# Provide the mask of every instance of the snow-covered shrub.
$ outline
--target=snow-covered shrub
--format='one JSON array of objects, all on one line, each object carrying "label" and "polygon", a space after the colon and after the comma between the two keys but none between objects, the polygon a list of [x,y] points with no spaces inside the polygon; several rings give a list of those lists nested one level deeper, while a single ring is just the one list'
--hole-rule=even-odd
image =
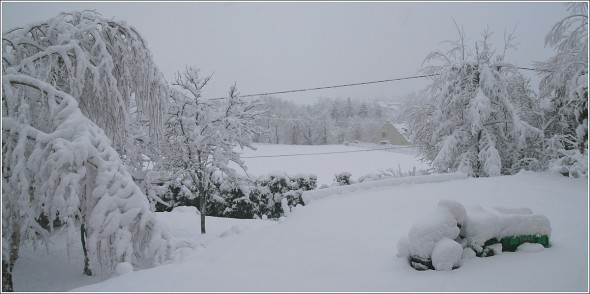
[{"label": "snow-covered shrub", "polygon": [[184,206],[198,206],[198,199],[193,191],[191,186],[185,181],[181,181],[178,179],[176,179],[162,184],[161,187],[163,187],[162,191],[157,195],[159,199],[161,199],[163,203],[157,202],[155,205],[155,211],[160,212],[164,211],[171,212],[175,207]]},{"label": "snow-covered shrub", "polygon": [[293,180],[296,181],[298,189],[302,189],[304,191],[313,190],[317,188],[317,176],[308,174],[297,174],[292,177]]},{"label": "snow-covered shrub", "polygon": [[287,199],[287,205],[290,209],[298,205],[305,205],[301,197],[303,191],[311,190],[317,188],[317,177],[314,175],[299,175],[291,177],[284,173],[274,173],[269,175],[259,177],[255,182],[254,192],[259,196],[259,207],[258,216],[265,215],[270,218],[278,218],[285,214],[283,202],[283,198]]},{"label": "snow-covered shrub", "polygon": [[558,157],[549,161],[548,166],[548,171],[562,174],[562,175],[576,178],[583,177],[588,177],[588,149],[584,150],[583,154],[577,149],[568,150],[562,149],[560,151],[561,157]]},{"label": "snow-covered shrub", "polygon": [[384,170],[383,169],[379,170],[379,173],[373,173],[362,176],[356,180],[360,183],[368,181],[374,181],[389,178],[399,178],[404,177],[415,176],[428,175],[433,172],[430,170],[417,170],[415,166],[412,169],[405,172],[401,170],[401,168],[398,163],[398,169],[389,168]]},{"label": "snow-covered shrub", "polygon": [[[245,177],[223,178],[217,178],[213,183],[214,188],[211,193],[211,198],[207,205],[208,215],[212,216],[248,219],[268,217],[276,219],[287,214],[298,205],[304,205],[301,195],[303,191],[317,189],[317,177],[313,175],[301,175],[290,176],[284,173],[275,172],[271,174],[260,176],[254,179]],[[171,193],[160,196],[164,201],[169,201],[170,206],[158,206],[168,211],[177,206],[198,206],[200,199],[199,195],[191,194],[190,189],[185,189],[186,194],[181,193],[181,188],[175,186],[180,183],[176,181],[169,185]]]},{"label": "snow-covered shrub", "polygon": [[347,172],[341,172],[336,174],[335,173],[334,185],[339,186],[349,185],[355,182],[352,180],[351,179],[351,173]]}]

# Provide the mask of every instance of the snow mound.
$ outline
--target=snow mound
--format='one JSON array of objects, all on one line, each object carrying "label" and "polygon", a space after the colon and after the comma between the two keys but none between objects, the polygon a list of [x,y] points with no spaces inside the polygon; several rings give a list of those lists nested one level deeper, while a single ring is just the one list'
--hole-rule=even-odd
[{"label": "snow mound", "polygon": [[459,236],[460,230],[457,226],[457,222],[452,212],[445,207],[438,207],[437,209],[414,224],[411,228],[408,234],[409,240],[409,249],[410,255],[425,258],[430,258],[437,242],[443,238],[455,239]]},{"label": "snow mound", "polygon": [[460,244],[448,238],[443,238],[437,242],[432,253],[432,264],[437,271],[451,271],[454,267],[458,267],[463,253],[463,249]]},{"label": "snow mound", "polygon": [[339,186],[307,191],[303,191],[302,198],[306,205],[313,201],[340,194],[366,190],[382,187],[417,184],[436,183],[463,179],[467,179],[467,175],[459,172],[459,173],[438,174],[419,176],[413,176],[401,178],[394,178],[379,180],[353,184],[351,185]]},{"label": "snow mound", "polygon": [[118,276],[123,275],[128,273],[133,272],[133,267],[131,263],[127,262],[123,262],[118,264],[117,264],[115,268],[115,275]]},{"label": "snow mound", "polygon": [[180,213],[193,214],[199,215],[200,213],[196,207],[192,206],[178,206],[173,208],[172,212]]},{"label": "snow mound", "polygon": [[240,226],[236,225],[233,225],[230,229],[225,231],[221,233],[219,237],[222,238],[236,234],[238,234],[242,232],[243,230]]},{"label": "snow mound", "polygon": [[[478,205],[469,210],[468,220],[464,230],[466,236],[468,236],[469,242],[475,245],[483,246],[486,241],[493,238],[497,238],[499,240],[504,237],[510,236],[527,235],[550,235],[551,231],[551,226],[549,220],[544,215],[524,214],[505,214],[508,210],[504,209],[501,211],[487,210]],[[531,210],[527,208],[519,208],[518,213],[526,213]]]},{"label": "snow mound", "polygon": [[[534,214],[531,209],[526,207],[514,208],[499,207],[492,209],[485,209],[477,204],[467,211],[462,204],[456,201],[443,199],[439,201],[436,209],[413,224],[408,233],[408,237],[402,237],[398,242],[397,257],[409,257],[410,263],[413,267],[419,270],[427,269],[448,270],[459,267],[459,260],[468,259],[478,256],[484,257],[502,254],[503,249],[502,238],[507,237],[515,237],[524,235],[549,236],[551,232],[551,225],[546,216]],[[535,244],[530,250],[536,250],[541,244]],[[526,246],[522,250],[529,250]]]},{"label": "snow mound", "polygon": [[461,259],[464,260],[471,259],[476,257],[476,253],[475,252],[472,248],[468,247],[464,248],[463,250]]},{"label": "snow mound", "polygon": [[443,207],[448,209],[453,215],[458,224],[462,226],[466,220],[467,218],[467,213],[463,205],[460,203],[456,201],[444,199],[439,201],[438,206],[439,207]]},{"label": "snow mound", "polygon": [[409,242],[408,238],[404,236],[405,237],[400,238],[397,244],[398,251],[397,256],[398,257],[408,257],[410,253],[409,252]]},{"label": "snow mound", "polygon": [[531,215],[534,213],[533,212],[530,208],[524,207],[517,208],[499,207],[494,207],[494,209],[504,214],[514,214],[527,215]]},{"label": "snow mound", "polygon": [[534,243],[524,243],[520,245],[519,245],[516,250],[518,252],[538,252],[544,250],[544,246],[542,244]]}]

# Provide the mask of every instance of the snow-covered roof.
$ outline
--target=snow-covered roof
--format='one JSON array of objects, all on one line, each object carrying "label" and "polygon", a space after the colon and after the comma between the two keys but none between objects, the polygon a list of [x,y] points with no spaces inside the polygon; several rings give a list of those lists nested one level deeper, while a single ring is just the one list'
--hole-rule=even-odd
[{"label": "snow-covered roof", "polygon": [[406,126],[408,125],[404,122],[400,123],[392,123],[394,126],[398,131],[406,140],[406,141],[410,142],[408,126]]}]

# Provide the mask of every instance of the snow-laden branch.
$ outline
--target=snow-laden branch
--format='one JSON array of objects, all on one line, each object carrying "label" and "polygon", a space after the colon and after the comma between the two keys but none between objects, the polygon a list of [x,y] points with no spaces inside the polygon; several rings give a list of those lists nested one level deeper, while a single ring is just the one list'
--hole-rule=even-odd
[{"label": "snow-laden branch", "polygon": [[[56,219],[67,226],[70,231],[76,231],[74,223],[78,218],[84,223],[88,236],[88,252],[95,269],[101,268],[106,274],[111,273],[119,262],[130,262],[141,269],[163,263],[169,256],[172,244],[168,233],[158,222],[146,197],[135,183],[103,131],[81,113],[75,98],[47,83],[21,74],[8,74],[3,76],[4,93],[9,101],[19,97],[9,97],[17,93],[27,93],[28,97],[42,97],[45,107],[51,114],[50,126],[45,126],[46,132],[26,123],[26,114],[21,111],[22,107],[14,109],[14,117],[3,117],[4,131],[8,136],[3,151],[3,165],[8,168],[3,180],[3,196],[3,206],[26,213],[3,215],[3,223],[16,224],[24,237],[34,238],[33,224],[40,214],[47,216],[51,225]],[[39,91],[46,95],[39,96]]]}]

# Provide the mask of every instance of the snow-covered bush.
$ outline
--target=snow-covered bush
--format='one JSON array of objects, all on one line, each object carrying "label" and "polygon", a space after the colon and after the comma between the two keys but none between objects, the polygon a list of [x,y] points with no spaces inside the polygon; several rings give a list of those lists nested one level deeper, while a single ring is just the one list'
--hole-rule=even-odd
[{"label": "snow-covered bush", "polygon": [[403,236],[398,242],[398,249],[397,256],[407,258],[411,266],[418,270],[434,269],[439,270],[449,270],[460,267],[462,261],[476,256],[482,257],[500,254],[504,250],[514,251],[518,245],[527,242],[536,242],[548,247],[548,238],[551,232],[550,222],[544,215],[534,215],[529,208],[508,208],[500,207],[489,210],[484,209],[480,206],[475,206],[467,212],[461,203],[449,200],[441,200],[435,210],[418,221],[410,229],[407,236]]},{"label": "snow-covered bush", "polygon": [[335,173],[334,185],[339,186],[349,185],[355,182],[352,180],[351,179],[351,173],[347,172],[341,172],[336,174]]},{"label": "snow-covered bush", "polygon": [[314,190],[317,186],[317,177],[314,175],[299,175],[291,177],[284,173],[273,173],[273,174],[262,176],[256,179],[253,192],[259,200],[259,209],[257,215],[261,216],[265,215],[270,218],[277,218],[289,213],[283,210],[283,198],[287,199],[287,205],[290,209],[298,205],[305,205],[301,197],[303,191]]},{"label": "snow-covered bush", "polygon": [[[284,215],[288,215],[292,208],[298,205],[305,205],[301,197],[303,191],[317,189],[317,177],[313,175],[300,175],[290,176],[284,173],[275,172],[271,174],[260,176],[254,179],[245,177],[223,178],[217,178],[213,183],[211,199],[207,204],[207,213],[211,216],[246,219],[261,218],[265,217],[277,219]],[[200,200],[198,195],[186,188],[182,189],[171,184],[169,192],[160,196],[163,200],[169,202],[171,206],[157,206],[169,212],[175,206],[197,206]]]},{"label": "snow-covered bush", "polygon": [[379,170],[379,173],[373,173],[369,174],[359,177],[357,181],[360,183],[368,181],[372,181],[384,179],[389,178],[399,178],[413,176],[417,176],[428,175],[433,172],[430,170],[417,170],[415,165],[412,170],[408,170],[407,172],[403,172],[398,164],[397,170],[392,168],[385,169]]}]

